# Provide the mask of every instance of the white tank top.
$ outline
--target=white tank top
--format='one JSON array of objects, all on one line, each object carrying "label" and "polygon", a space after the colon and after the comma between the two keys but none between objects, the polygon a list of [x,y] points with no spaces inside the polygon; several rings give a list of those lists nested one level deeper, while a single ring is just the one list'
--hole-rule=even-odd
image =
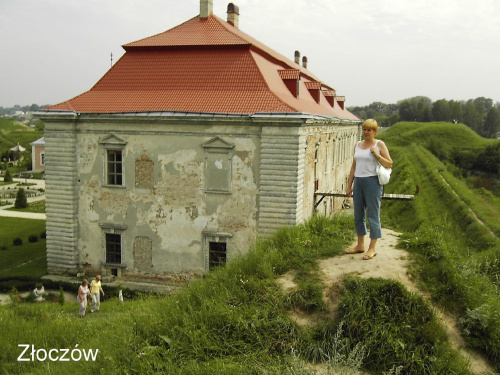
[{"label": "white tank top", "polygon": [[[376,176],[376,160],[370,149],[363,149],[359,147],[360,142],[357,142],[355,149],[354,158],[356,162],[356,166],[354,176],[357,177],[365,177]],[[380,151],[378,147],[378,139],[374,146],[380,155]]]}]

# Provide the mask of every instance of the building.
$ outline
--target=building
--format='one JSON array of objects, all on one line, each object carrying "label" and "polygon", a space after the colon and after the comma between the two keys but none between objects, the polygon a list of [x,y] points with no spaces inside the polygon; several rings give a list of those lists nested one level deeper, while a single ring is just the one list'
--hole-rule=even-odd
[{"label": "building", "polygon": [[317,189],[344,189],[351,164],[354,146],[359,134],[360,120],[344,108],[345,98],[310,72],[297,52],[293,62],[238,29],[239,8],[229,3],[227,22],[212,14],[212,0],[200,0],[200,15],[163,33],[124,45],[125,54],[90,90],[68,101],[49,107],[37,115],[45,122],[47,245],[48,272],[54,274],[86,272],[140,279],[156,279],[176,283],[202,274],[211,268],[250,250],[257,236],[267,236],[279,227],[301,223],[315,213],[331,214],[340,208],[340,202],[330,197],[315,209]]},{"label": "building", "polygon": [[32,148],[32,172],[43,172],[45,169],[45,142],[44,137],[42,137],[29,144]]}]

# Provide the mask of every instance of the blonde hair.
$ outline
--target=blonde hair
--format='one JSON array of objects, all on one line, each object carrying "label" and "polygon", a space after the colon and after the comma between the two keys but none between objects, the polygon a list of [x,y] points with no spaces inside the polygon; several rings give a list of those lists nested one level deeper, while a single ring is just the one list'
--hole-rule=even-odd
[{"label": "blonde hair", "polygon": [[376,121],[377,120],[372,119],[368,119],[363,123],[362,128],[365,129],[371,129],[375,131],[376,133],[378,130],[378,125]]}]

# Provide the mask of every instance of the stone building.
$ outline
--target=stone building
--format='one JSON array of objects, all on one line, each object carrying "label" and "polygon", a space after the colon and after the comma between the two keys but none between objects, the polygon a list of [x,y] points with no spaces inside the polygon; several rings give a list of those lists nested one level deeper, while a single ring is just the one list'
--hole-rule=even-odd
[{"label": "stone building", "polygon": [[212,0],[200,0],[200,15],[165,32],[123,46],[125,54],[90,90],[70,100],[47,108],[37,115],[45,122],[45,156],[48,272],[54,274],[70,274],[83,271],[131,278],[166,280],[173,283],[195,276],[250,250],[257,236],[267,236],[279,227],[301,223],[316,212],[327,215],[335,213],[342,204],[333,198],[326,199],[315,209],[317,189],[344,189],[352,160],[353,148],[358,137],[360,120],[344,108],[345,98],[312,74],[297,52],[293,62],[238,29],[238,6],[229,3],[227,22],[212,14]]}]

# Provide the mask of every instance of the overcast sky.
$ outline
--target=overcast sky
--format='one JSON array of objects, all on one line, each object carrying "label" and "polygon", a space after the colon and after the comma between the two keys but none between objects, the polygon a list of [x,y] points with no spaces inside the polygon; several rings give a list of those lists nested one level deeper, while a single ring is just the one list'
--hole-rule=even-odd
[{"label": "overcast sky", "polygon": [[[308,57],[308,68],[320,79],[337,90],[338,95],[346,95],[346,106],[367,105],[375,101],[394,103],[405,98],[422,95],[433,99],[463,100],[483,96],[500,102],[500,2],[495,0],[235,0],[240,9],[240,29],[292,60],[296,49]],[[122,45],[168,30],[199,14],[199,0],[0,0],[0,106],[56,104],[74,97],[90,89],[110,68],[110,53],[115,63],[124,52]],[[214,14],[225,20],[228,1],[214,0]]]}]

